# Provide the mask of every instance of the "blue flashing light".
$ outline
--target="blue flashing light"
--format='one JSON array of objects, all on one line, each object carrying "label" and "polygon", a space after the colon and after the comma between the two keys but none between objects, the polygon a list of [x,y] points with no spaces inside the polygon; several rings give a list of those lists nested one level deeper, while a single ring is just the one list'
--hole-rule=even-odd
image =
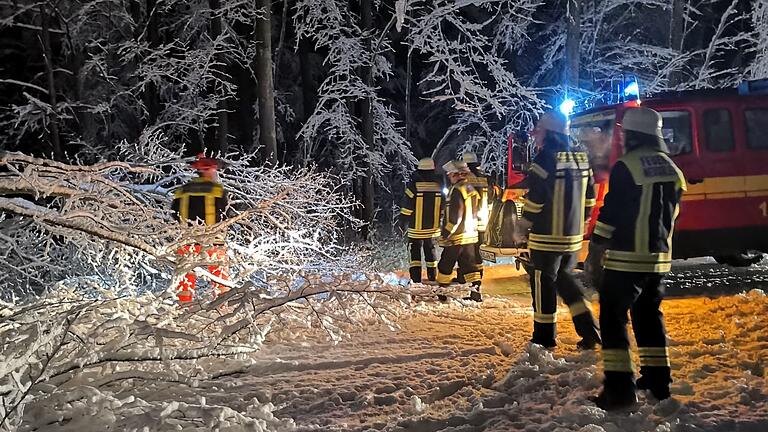
[{"label": "blue flashing light", "polygon": [[559,108],[560,112],[567,116],[568,116],[572,113],[574,109],[576,104],[574,100],[567,98],[560,104]]},{"label": "blue flashing light", "polygon": [[638,81],[633,81],[626,85],[624,89],[624,96],[631,96],[637,98],[639,98],[639,86],[637,82]]}]

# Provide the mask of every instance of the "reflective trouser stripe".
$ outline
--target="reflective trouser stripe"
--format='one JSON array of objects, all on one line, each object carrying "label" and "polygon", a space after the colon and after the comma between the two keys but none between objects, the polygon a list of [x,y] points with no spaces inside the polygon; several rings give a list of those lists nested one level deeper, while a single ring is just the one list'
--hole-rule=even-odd
[{"label": "reflective trouser stripe", "polygon": [[541,286],[541,276],[542,272],[539,270],[535,270],[534,286],[535,296],[534,300],[535,306],[535,311],[542,311]]},{"label": "reflective trouser stripe", "polygon": [[623,372],[633,372],[633,367],[629,349],[604,349],[600,352],[602,353],[604,368],[605,371]]},{"label": "reflective trouser stripe", "polygon": [[443,274],[442,272],[438,272],[437,278],[436,278],[438,283],[441,284],[450,284],[452,280],[452,274]]},{"label": "reflective trouser stripe", "polygon": [[576,302],[568,305],[570,312],[571,316],[574,317],[586,313],[591,313],[591,309],[588,303],[583,299]]},{"label": "reflective trouser stripe", "polygon": [[668,348],[666,347],[639,347],[638,349],[640,357],[640,366],[665,367],[670,367]]},{"label": "reflective trouser stripe", "polygon": [[548,314],[536,312],[534,312],[534,322],[545,324],[551,324],[556,323],[556,313],[552,314]]},{"label": "reflective trouser stripe", "polygon": [[426,267],[429,268],[436,268],[437,266],[437,262],[435,261],[427,261],[426,263]]},{"label": "reflective trouser stripe", "polygon": [[464,274],[464,279],[466,283],[470,283],[480,281],[482,277],[480,272],[472,272]]}]

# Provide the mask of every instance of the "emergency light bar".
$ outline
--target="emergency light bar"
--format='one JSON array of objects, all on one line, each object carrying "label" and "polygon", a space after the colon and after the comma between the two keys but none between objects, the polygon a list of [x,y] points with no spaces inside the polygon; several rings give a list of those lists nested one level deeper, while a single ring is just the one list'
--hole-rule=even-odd
[{"label": "emergency light bar", "polygon": [[[559,104],[559,110],[566,116],[600,106],[623,103],[640,100],[640,88],[638,78],[634,75],[627,75],[621,74],[610,79],[610,90],[596,93],[581,98],[573,99],[567,97]],[[768,85],[768,80],[765,80],[767,87]]]},{"label": "emergency light bar", "polygon": [[761,79],[757,80],[753,80],[745,81],[739,84],[738,89],[739,95],[768,95],[768,79]]}]

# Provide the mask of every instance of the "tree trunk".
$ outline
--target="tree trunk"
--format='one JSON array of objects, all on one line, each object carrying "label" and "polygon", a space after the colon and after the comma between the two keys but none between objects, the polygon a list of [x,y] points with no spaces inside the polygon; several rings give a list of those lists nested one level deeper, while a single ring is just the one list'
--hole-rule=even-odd
[{"label": "tree trunk", "polygon": [[277,159],[276,128],[275,120],[274,91],[271,38],[271,0],[257,0],[257,7],[263,10],[263,17],[256,20],[256,39],[259,44],[256,56],[256,78],[258,82],[258,88],[259,126],[260,126],[259,141],[264,162],[276,165]]},{"label": "tree trunk", "polygon": [[[147,26],[146,36],[148,45],[150,49],[155,49],[160,45],[159,26],[159,12],[156,8],[156,0],[146,0]],[[146,86],[143,94],[144,104],[147,111],[147,124],[151,125],[156,123],[161,110],[158,90],[156,86],[153,82],[149,82]]]},{"label": "tree trunk", "polygon": [[581,4],[582,0],[567,0],[567,6],[568,10],[566,15],[567,23],[566,48],[566,78],[565,80],[566,88],[580,88],[579,78],[580,56],[580,44],[581,34],[580,30],[581,16]]},{"label": "tree trunk", "polygon": [[301,75],[303,118],[304,123],[306,123],[314,111],[316,96],[316,87],[312,75],[312,67],[310,59],[310,54],[312,50],[312,45],[310,41],[303,37],[299,42],[299,56]]},{"label": "tree trunk", "polygon": [[[212,150],[226,154],[228,151],[228,111],[227,98],[223,98],[218,102],[217,111],[217,122],[215,144]],[[216,41],[222,34],[222,20],[219,14],[220,7],[220,0],[209,0],[209,7],[214,15],[211,22],[210,35],[212,41]],[[226,80],[227,78],[225,71],[226,67],[225,62],[226,60],[223,54],[219,53],[215,57],[216,65],[214,69],[219,80]],[[218,83],[213,92],[224,92]]]},{"label": "tree trunk", "polygon": [[55,159],[59,161],[64,161],[64,155],[60,139],[59,124],[59,119],[56,111],[57,99],[57,91],[54,74],[51,43],[49,30],[50,28],[50,17],[47,10],[47,3],[43,2],[39,7],[41,18],[41,27],[40,36],[42,44],[47,79],[49,98],[49,103],[51,108],[51,112],[49,120],[49,130],[46,131]]},{"label": "tree trunk", "polygon": [[[669,47],[674,50],[681,52],[683,47],[684,21],[684,0],[672,0],[672,10],[670,24],[670,34]],[[682,82],[682,76],[680,71],[671,71],[668,78],[669,83],[669,87],[675,87]]]},{"label": "tree trunk", "polygon": [[[374,212],[374,189],[371,169],[369,160],[365,160],[364,163],[366,167],[366,176],[361,179],[362,183],[362,213],[364,225],[362,231],[363,236],[366,238],[370,237],[373,222]],[[361,99],[360,106],[361,128],[362,136],[368,151],[372,151],[374,146],[374,125],[372,109],[372,99],[370,97]],[[361,24],[362,30],[370,32],[373,28],[373,17],[372,0],[361,0]],[[361,72],[364,83],[368,86],[372,86],[372,60],[371,64],[361,68]],[[366,44],[372,52],[373,50],[373,41],[370,37],[366,40]],[[374,51],[371,56],[375,56]]]},{"label": "tree trunk", "polygon": [[406,74],[405,115],[405,137],[407,142],[411,144],[411,128],[412,130],[411,116],[412,73],[412,53],[409,46],[407,50]]}]

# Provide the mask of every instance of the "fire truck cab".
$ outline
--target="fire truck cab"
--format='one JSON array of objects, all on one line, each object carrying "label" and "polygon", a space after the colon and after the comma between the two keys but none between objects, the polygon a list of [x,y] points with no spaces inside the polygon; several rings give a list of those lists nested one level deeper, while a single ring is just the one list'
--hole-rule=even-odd
[{"label": "fire truck cab", "polygon": [[598,200],[587,230],[587,240],[596,222],[607,189],[609,169],[623,153],[619,132],[622,118],[628,108],[642,104],[659,112],[663,120],[662,131],[673,158],[684,174],[689,187],[682,199],[680,215],[676,225],[672,251],[675,258],[714,256],[719,262],[734,265],[748,265],[760,260],[762,252],[768,252],[768,96],[768,80],[743,83],[738,89],[684,91],[659,94],[646,99],[593,108],[571,116],[570,133],[588,153],[595,176]]}]

